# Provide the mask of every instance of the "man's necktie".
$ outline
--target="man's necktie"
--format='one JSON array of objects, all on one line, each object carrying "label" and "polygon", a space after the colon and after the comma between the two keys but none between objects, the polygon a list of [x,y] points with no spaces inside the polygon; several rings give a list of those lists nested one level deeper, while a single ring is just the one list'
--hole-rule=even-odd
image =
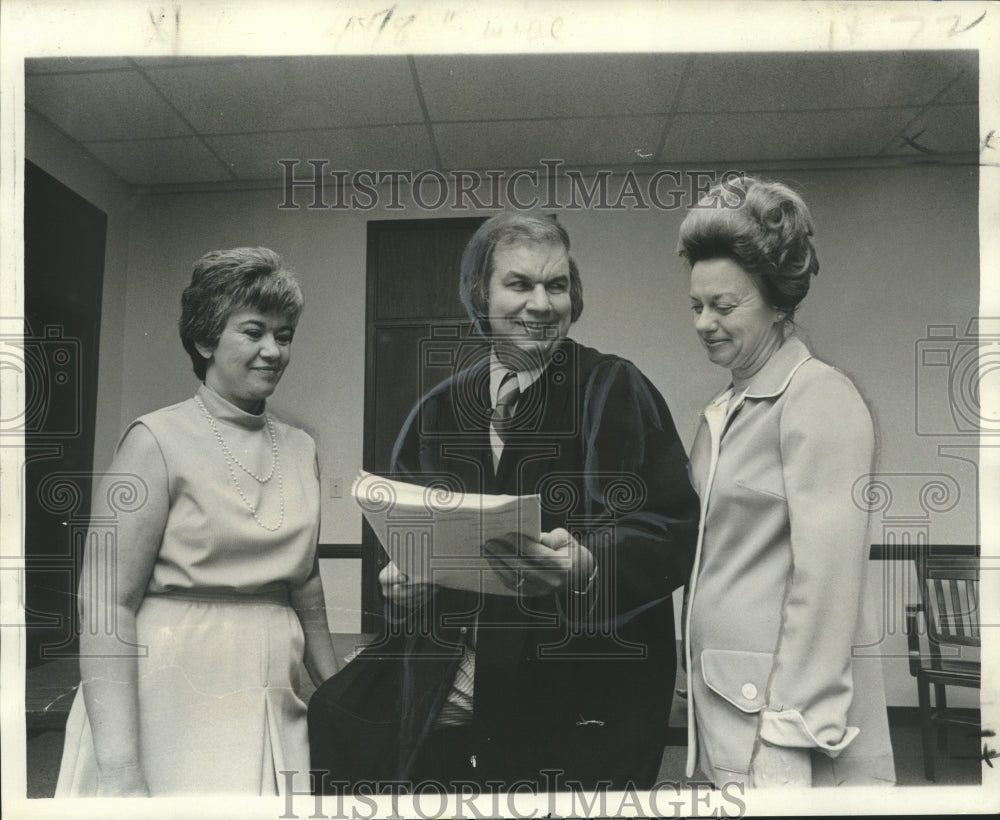
[{"label": "man's necktie", "polygon": [[499,387],[496,404],[492,418],[492,423],[500,438],[504,440],[511,427],[515,406],[519,398],[520,390],[516,372],[508,371],[503,378]]}]

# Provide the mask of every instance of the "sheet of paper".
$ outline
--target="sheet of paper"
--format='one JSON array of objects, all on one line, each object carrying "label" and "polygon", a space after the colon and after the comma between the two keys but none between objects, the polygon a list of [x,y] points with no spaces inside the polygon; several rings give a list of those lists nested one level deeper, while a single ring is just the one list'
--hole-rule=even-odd
[{"label": "sheet of paper", "polygon": [[406,576],[414,581],[427,581],[451,588],[495,594],[514,595],[515,591],[507,587],[491,567],[482,547],[487,541],[518,533],[537,539],[540,534],[540,497],[536,495],[521,496],[472,494],[454,490],[444,478],[427,486],[394,481],[362,470],[352,488],[352,494],[389,557]]}]

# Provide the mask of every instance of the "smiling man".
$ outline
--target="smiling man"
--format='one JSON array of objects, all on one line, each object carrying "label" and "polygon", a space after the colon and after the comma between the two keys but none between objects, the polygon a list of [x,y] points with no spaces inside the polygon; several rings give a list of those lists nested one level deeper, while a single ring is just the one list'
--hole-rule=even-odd
[{"label": "smiling man", "polygon": [[[461,260],[460,293],[471,318],[489,345],[489,353],[422,397],[401,430],[392,455],[392,476],[419,484],[444,483],[459,492],[541,496],[542,530],[539,540],[517,535],[479,545],[511,595],[480,594],[411,582],[391,563],[379,575],[396,634],[382,649],[399,657],[398,725],[371,741],[357,735],[358,745],[379,745],[383,760],[392,759],[392,779],[414,785],[430,780],[456,790],[465,783],[550,791],[575,787],[650,788],[660,767],[675,672],[675,639],[671,593],[687,579],[695,544],[699,506],[687,476],[687,459],[662,396],[631,362],[578,344],[566,336],[583,309],[582,284],[565,229],[548,216],[511,212],[489,218],[470,240]],[[338,706],[326,710],[323,691],[312,707],[314,749],[321,734],[334,743],[335,732],[316,731],[319,712],[338,716]]]}]

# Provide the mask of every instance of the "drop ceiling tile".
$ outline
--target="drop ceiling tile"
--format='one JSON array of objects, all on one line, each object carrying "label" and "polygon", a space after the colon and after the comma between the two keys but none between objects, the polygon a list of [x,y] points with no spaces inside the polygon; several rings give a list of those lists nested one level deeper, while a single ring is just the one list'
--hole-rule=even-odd
[{"label": "drop ceiling tile", "polygon": [[674,118],[660,158],[661,163],[731,162],[845,158],[872,156],[920,109],[860,110],[831,112],[679,114]]},{"label": "drop ceiling tile", "polygon": [[679,112],[726,111],[782,111],[919,105],[928,102],[955,77],[967,61],[962,52],[837,52],[831,53],[712,54],[696,56],[690,76],[682,94]]},{"label": "drop ceiling tile", "polygon": [[959,105],[938,105],[929,107],[914,121],[906,126],[906,130],[895,138],[885,151],[885,155],[922,155],[929,158],[935,155],[977,153],[979,146],[978,106],[969,104]]},{"label": "drop ceiling tile", "polygon": [[192,137],[127,141],[111,141],[84,144],[86,148],[126,183],[146,185],[225,181],[233,178],[225,168],[197,138]]},{"label": "drop ceiling tile", "polygon": [[415,57],[417,73],[431,120],[436,121],[552,118],[617,114],[635,115],[666,112],[674,101],[687,55],[669,54],[586,54],[582,55],[504,55]]},{"label": "drop ceiling tile", "polygon": [[405,57],[314,57],[316,58],[223,60],[212,64],[146,68],[146,73],[196,129],[206,134],[237,133],[252,131],[282,131],[380,124],[422,122],[422,117],[408,64]]},{"label": "drop ceiling tile", "polygon": [[663,127],[663,117],[618,117],[588,119],[436,124],[434,132],[444,167],[450,169],[508,169],[515,168],[540,169],[541,159],[559,159],[568,167],[582,166],[635,164],[653,160]]},{"label": "drop ceiling tile", "polygon": [[297,177],[311,177],[313,170],[305,161],[312,159],[326,159],[328,163],[323,170],[328,174],[334,171],[382,170],[421,170],[436,167],[425,127],[421,125],[408,125],[318,131],[216,136],[206,137],[207,141],[239,179],[281,179],[285,171],[278,163],[278,159],[296,159],[301,161],[294,171]]},{"label": "drop ceiling tile", "polygon": [[81,74],[36,74],[25,77],[26,104],[44,116],[74,139],[83,142],[99,139],[126,139],[190,134],[190,128],[137,71],[108,71]]},{"label": "drop ceiling tile", "polygon": [[62,57],[55,57],[51,58],[25,58],[25,74],[58,73],[72,73],[121,69],[132,69],[132,62],[127,58],[115,57],[107,58]]}]

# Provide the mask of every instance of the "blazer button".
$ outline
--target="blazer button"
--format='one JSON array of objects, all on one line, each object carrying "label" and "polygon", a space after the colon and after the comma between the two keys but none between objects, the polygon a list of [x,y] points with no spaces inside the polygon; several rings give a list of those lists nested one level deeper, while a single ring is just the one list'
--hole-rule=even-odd
[{"label": "blazer button", "polygon": [[464,635],[465,634],[467,634],[468,630],[467,626],[462,626],[460,629],[460,633]]},{"label": "blazer button", "polygon": [[758,692],[757,687],[752,683],[745,683],[741,690],[742,695],[748,700],[752,700],[757,697]]}]

